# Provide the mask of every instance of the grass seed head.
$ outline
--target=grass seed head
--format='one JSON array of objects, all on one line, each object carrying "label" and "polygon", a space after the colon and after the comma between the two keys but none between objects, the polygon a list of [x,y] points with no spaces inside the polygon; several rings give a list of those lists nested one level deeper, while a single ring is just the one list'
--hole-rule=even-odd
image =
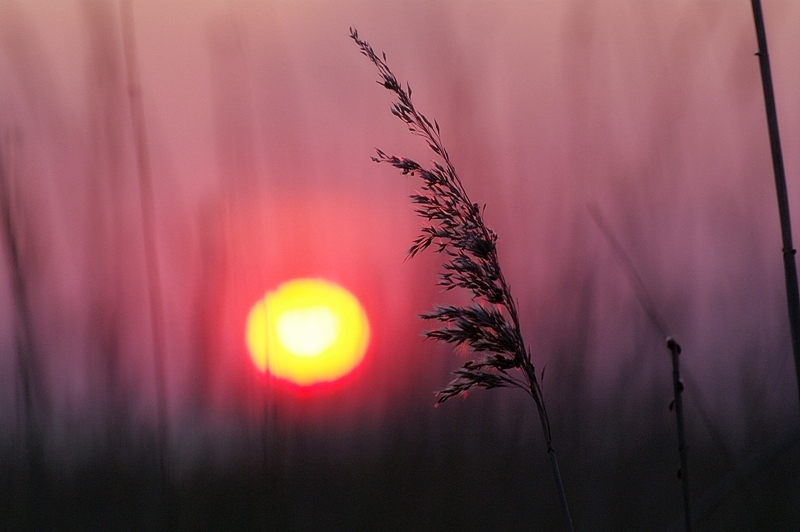
[{"label": "grass seed head", "polygon": [[356,30],[351,28],[350,35],[362,52],[379,69],[378,83],[396,96],[390,111],[403,122],[412,133],[423,138],[429,147],[439,159],[426,168],[414,160],[387,154],[378,148],[373,161],[390,164],[404,175],[418,176],[422,184],[421,189],[410,196],[415,211],[425,222],[407,253],[410,258],[431,247],[446,258],[437,283],[446,290],[460,288],[469,290],[473,301],[469,306],[441,306],[421,317],[438,323],[438,327],[424,333],[427,338],[469,348],[477,356],[452,373],[457,377],[437,394],[439,404],[456,395],[464,395],[471,387],[492,388],[515,386],[526,390],[539,402],[539,389],[534,369],[520,333],[516,307],[499,265],[496,248],[497,236],[484,222],[481,208],[470,200],[442,142],[439,124],[418,111],[412,102],[410,85],[400,83],[387,65],[385,52],[378,56],[366,41],[360,39]]}]

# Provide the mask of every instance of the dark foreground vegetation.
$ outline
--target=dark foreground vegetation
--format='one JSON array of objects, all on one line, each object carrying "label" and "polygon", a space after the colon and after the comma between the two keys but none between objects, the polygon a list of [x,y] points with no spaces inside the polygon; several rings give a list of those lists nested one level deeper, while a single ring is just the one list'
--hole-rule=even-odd
[{"label": "dark foreground vegetation", "polygon": [[[160,495],[154,434],[144,444],[93,454],[91,459],[67,467],[56,457],[30,462],[26,472],[18,456],[4,455],[0,472],[0,527],[4,530],[402,530],[529,530],[532,518],[540,530],[555,530],[564,525],[546,457],[538,449],[539,435],[529,428],[534,415],[523,401],[495,402],[489,393],[476,393],[466,402],[459,401],[428,412],[400,412],[379,437],[364,433],[352,450],[328,445],[323,431],[299,424],[284,427],[280,446],[271,445],[272,455],[264,464],[262,449],[253,449],[251,458],[201,460],[180,472],[174,469],[166,497]],[[560,440],[564,475],[576,527],[583,530],[680,530],[682,521],[674,429],[668,415],[669,381],[642,408],[629,405],[621,394],[617,399],[618,415],[598,413],[594,420],[576,418],[576,412],[562,404],[555,411],[572,426]],[[744,435],[737,467],[732,467],[718,447],[695,425],[692,452],[696,530],[789,530],[800,521],[800,489],[792,472],[800,467],[799,438],[786,439],[783,429],[775,426],[760,435]],[[520,427],[498,422],[492,413],[508,407],[518,410]],[[638,420],[645,418],[663,420],[644,431]]]}]

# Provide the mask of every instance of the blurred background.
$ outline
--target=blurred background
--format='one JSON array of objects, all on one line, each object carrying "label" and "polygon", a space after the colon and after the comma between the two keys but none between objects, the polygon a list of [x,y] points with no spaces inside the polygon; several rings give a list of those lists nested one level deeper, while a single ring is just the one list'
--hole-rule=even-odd
[{"label": "blurred background", "polygon": [[[435,395],[467,357],[421,337],[420,312],[465,296],[441,293],[435,284],[440,258],[429,252],[407,262],[404,253],[420,228],[407,199],[418,183],[370,160],[375,148],[427,162],[433,155],[388,112],[392,96],[376,83],[377,72],[347,35],[350,26],[386,56],[398,79],[410,81],[418,108],[441,125],[442,136],[465,186],[499,236],[500,261],[520,308],[522,328],[543,384],[566,491],[577,530],[677,530],[682,512],[669,351],[639,303],[623,266],[588,211],[595,205],[639,272],[664,323],[681,345],[692,501],[698,530],[796,529],[800,524],[798,393],[789,335],[777,210],[751,6],[748,1],[490,1],[134,0],[127,12],[114,0],[0,0],[0,113],[2,218],[0,282],[0,526],[10,530],[559,530],[563,523],[534,403],[518,390],[476,391],[434,409]],[[294,277],[324,277],[348,287],[366,308],[373,336],[358,371],[333,386],[305,390],[258,374],[244,349],[244,322],[250,307],[266,291]],[[795,234],[800,234],[800,2],[763,2]]]}]

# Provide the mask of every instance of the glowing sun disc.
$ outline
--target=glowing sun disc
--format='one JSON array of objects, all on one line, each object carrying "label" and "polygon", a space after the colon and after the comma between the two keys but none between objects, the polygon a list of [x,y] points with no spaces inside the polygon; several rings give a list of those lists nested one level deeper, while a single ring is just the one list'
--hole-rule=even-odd
[{"label": "glowing sun disc", "polygon": [[276,377],[288,380],[302,386],[337,380],[352,371],[364,358],[369,338],[369,325],[363,307],[351,293],[337,284],[320,279],[296,279],[282,284],[274,291],[267,292],[263,299],[256,302],[249,313],[246,326],[246,344],[252,360],[257,369],[263,373],[268,371]]}]

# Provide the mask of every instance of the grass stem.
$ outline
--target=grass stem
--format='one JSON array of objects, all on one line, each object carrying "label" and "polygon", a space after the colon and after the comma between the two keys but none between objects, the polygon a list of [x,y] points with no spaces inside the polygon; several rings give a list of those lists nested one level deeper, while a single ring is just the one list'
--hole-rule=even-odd
[{"label": "grass stem", "polygon": [[667,337],[666,342],[667,346],[671,353],[674,399],[674,407],[676,415],[680,462],[679,476],[681,481],[683,495],[684,505],[685,528],[686,532],[691,532],[692,526],[690,507],[689,480],[688,479],[688,451],[686,445],[684,421],[682,397],[684,386],[680,376],[679,359],[681,348],[679,344],[671,337]]},{"label": "grass stem", "polygon": [[751,0],[758,44],[758,56],[764,96],[770,143],[780,220],[782,239],[782,249],[791,337],[798,387],[798,394],[800,394],[800,297],[795,259],[796,250],[793,248],[788,198],[779,132],[765,29],[760,0]]},{"label": "grass stem", "polygon": [[550,446],[548,450],[551,466],[556,484],[559,498],[567,529],[570,532],[574,531],[573,525],[565,492],[562,481],[555,450]]},{"label": "grass stem", "polygon": [[[680,345],[666,332],[667,328],[664,321],[656,310],[655,305],[642,279],[629,256],[606,223],[599,209],[596,204],[589,204],[588,209],[596,225],[606,238],[609,244],[622,265],[633,288],[638,301],[643,308],[651,323],[665,339],[667,347],[671,355],[674,398],[669,410],[674,409],[676,415],[680,462],[679,477],[681,482],[684,505],[684,518],[686,531],[690,532],[692,525],[690,507],[690,494],[688,476],[688,451],[686,443],[682,396],[684,389],[684,384],[681,378],[679,363]],[[712,428],[712,434],[716,431]]]}]

